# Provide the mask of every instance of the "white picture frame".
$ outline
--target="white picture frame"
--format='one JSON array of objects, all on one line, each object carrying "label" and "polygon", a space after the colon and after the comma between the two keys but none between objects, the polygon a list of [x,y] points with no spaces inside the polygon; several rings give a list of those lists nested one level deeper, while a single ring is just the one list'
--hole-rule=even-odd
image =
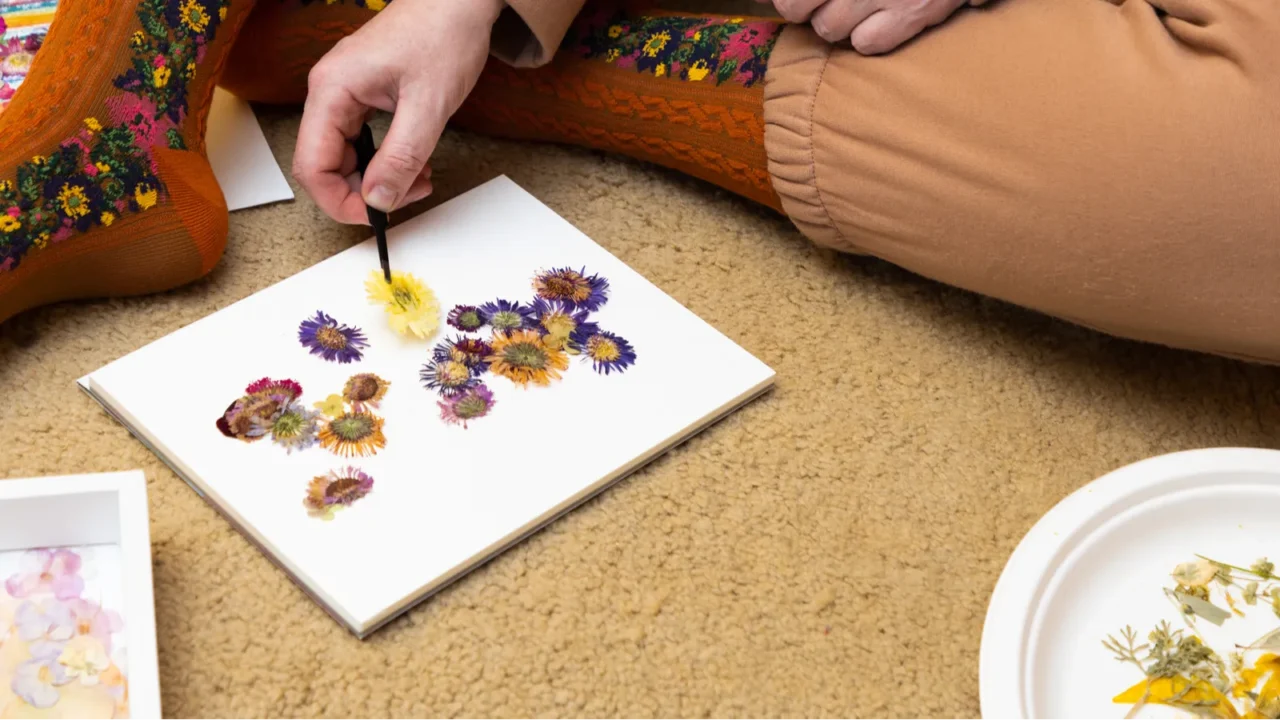
[{"label": "white picture frame", "polygon": [[119,610],[126,622],[123,631],[128,649],[127,671],[130,718],[161,718],[161,705],[153,587],[148,503],[145,475],[140,471],[46,477],[0,481],[0,551],[92,545],[119,545],[124,602]]}]

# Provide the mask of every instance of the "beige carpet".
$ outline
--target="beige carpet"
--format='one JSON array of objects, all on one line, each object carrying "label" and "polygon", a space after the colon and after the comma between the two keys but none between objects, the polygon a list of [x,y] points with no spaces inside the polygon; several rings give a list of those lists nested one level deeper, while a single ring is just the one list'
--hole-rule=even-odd
[{"label": "beige carpet", "polygon": [[[759,716],[976,715],[978,706],[978,649],[987,600],[1007,555],[1038,517],[1074,489],[1110,469],[1154,454],[1209,445],[1278,446],[1280,371],[1118,341],[930,283],[872,260],[843,257],[815,249],[779,218],[699,184],[628,162],[574,150],[524,147],[450,133],[434,162],[439,201],[504,172],[626,262],[777,370],[777,390],[361,643],[346,634],[166,468],[76,390],[74,378],[363,239],[364,232],[331,224],[308,200],[235,214],[227,257],[207,281],[163,296],[65,305],[27,314],[0,328],[0,477],[143,468],[150,484],[161,671],[166,714],[178,716],[393,716],[416,715]],[[263,122],[284,168],[290,164],[297,115],[267,111]]]}]

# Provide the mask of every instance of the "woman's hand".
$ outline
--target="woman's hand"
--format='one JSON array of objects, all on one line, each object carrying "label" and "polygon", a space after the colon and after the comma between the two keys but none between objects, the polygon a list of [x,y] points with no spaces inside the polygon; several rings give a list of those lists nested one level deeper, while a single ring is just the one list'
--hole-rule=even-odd
[{"label": "woman's hand", "polygon": [[[791,23],[810,23],[817,34],[829,42],[850,41],[856,51],[865,55],[882,54],[893,50],[925,30],[948,19],[967,0],[757,0],[761,2],[772,2],[781,16]],[[969,4],[979,5],[987,0],[978,0]]]},{"label": "woman's hand", "polygon": [[[425,197],[431,192],[429,159],[447,123],[474,87],[487,59],[492,28],[505,5],[504,0],[396,0],[356,32],[340,41],[310,72],[308,93],[294,157],[293,175],[322,210],[337,221],[355,224],[367,223],[366,205],[388,212]],[[361,183],[352,144],[365,120],[376,109],[395,113],[390,127]]]}]

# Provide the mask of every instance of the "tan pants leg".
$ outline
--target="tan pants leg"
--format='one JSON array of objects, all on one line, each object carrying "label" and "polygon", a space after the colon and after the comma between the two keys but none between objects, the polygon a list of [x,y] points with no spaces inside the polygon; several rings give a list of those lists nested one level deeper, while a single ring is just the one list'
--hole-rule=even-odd
[{"label": "tan pants leg", "polygon": [[1245,358],[1280,363],[1280,0],[1126,0],[1117,6],[1101,0],[1004,0],[981,10],[963,11],[952,21],[888,57],[866,57],[824,44],[803,27],[789,28],[772,57],[766,87],[766,144],[775,188],[793,221],[817,243],[873,254],[923,275],[1121,336]]}]

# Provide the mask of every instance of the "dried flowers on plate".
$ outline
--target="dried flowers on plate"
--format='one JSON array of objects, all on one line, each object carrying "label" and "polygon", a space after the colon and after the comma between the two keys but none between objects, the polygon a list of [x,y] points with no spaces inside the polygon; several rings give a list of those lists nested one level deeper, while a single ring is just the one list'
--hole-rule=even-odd
[{"label": "dried flowers on plate", "polygon": [[1169,621],[1161,621],[1141,642],[1137,632],[1128,627],[1102,641],[1105,648],[1113,653],[1116,660],[1133,665],[1145,678],[1113,698],[1114,702],[1132,706],[1127,717],[1134,717],[1147,705],[1164,705],[1204,718],[1280,718],[1280,619],[1272,630],[1246,644],[1237,641],[1222,654],[1208,644],[1198,628],[1202,621],[1220,627],[1249,613],[1264,612],[1280,617],[1280,578],[1274,574],[1275,566],[1264,558],[1245,568],[1201,557],[1178,566],[1172,571],[1173,587],[1163,588],[1163,594],[1173,603],[1183,627],[1175,628]]}]

